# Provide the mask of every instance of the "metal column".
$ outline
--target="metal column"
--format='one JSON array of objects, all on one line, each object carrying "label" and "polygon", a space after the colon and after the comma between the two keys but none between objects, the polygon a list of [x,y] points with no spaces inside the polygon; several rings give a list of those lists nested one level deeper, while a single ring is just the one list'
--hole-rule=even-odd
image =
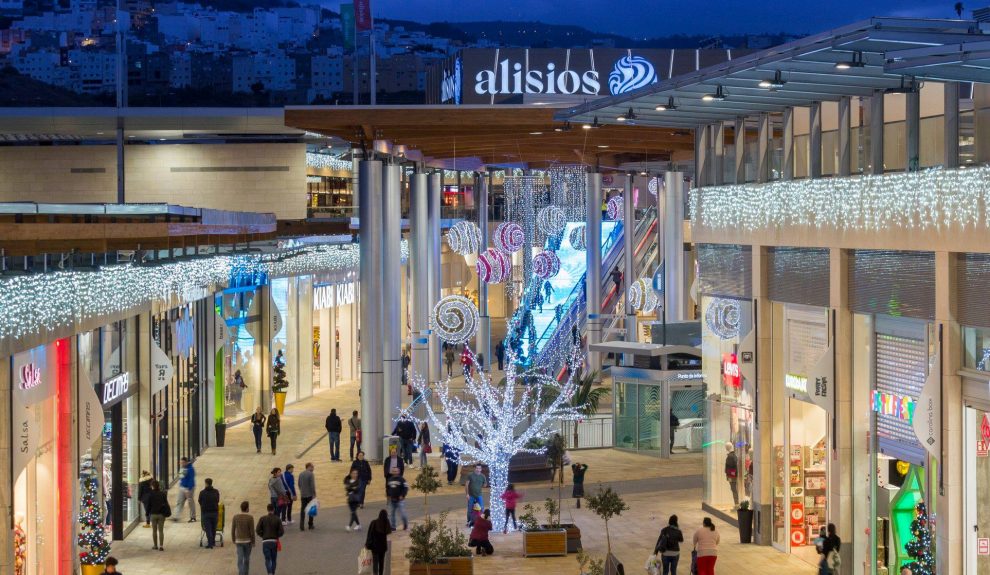
[{"label": "metal column", "polygon": [[[624,269],[622,286],[624,293],[617,294],[617,301],[623,301],[625,317],[624,323],[625,333],[624,340],[630,342],[638,341],[637,332],[637,318],[629,296],[629,288],[636,279],[635,253],[636,241],[636,228],[635,205],[633,194],[633,174],[627,172],[625,176],[623,208]],[[622,358],[632,361],[632,355]]]},{"label": "metal column", "polygon": [[[427,176],[428,192],[428,240],[429,274],[428,283],[429,287],[428,316],[440,298],[442,283],[441,254],[441,215],[442,173],[436,172]],[[430,368],[429,379],[430,383],[439,381],[441,377],[442,347],[436,335],[431,333],[429,338],[430,354],[429,364]]]},{"label": "metal column", "polygon": [[586,298],[588,358],[588,372],[601,371],[601,359],[600,352],[590,352],[590,345],[601,342],[601,295],[602,275],[601,246],[602,216],[600,208],[602,200],[602,177],[600,173],[588,173],[587,178],[587,194],[586,257]]},{"label": "metal column", "polygon": [[663,243],[664,277],[664,308],[667,321],[682,321],[687,319],[688,300],[686,287],[688,283],[684,268],[684,201],[685,185],[684,174],[680,172],[668,172],[664,175],[665,181],[665,191],[663,201],[663,221],[664,239]]},{"label": "metal column", "polygon": [[382,269],[383,242],[382,223],[382,164],[378,161],[363,160],[359,166],[360,262],[361,324],[360,328],[361,354],[361,405],[362,427],[365,434],[362,446],[369,460],[382,461],[382,447],[381,442],[383,391],[383,362],[382,349],[383,339],[382,296],[383,292]]},{"label": "metal column", "polygon": [[782,170],[781,179],[786,180],[791,180],[794,176],[794,113],[793,108],[789,107],[784,109],[782,116],[783,146],[782,153]]},{"label": "metal column", "polygon": [[819,178],[822,174],[822,104],[819,102],[813,102],[810,107],[809,124],[809,177],[814,178]]},{"label": "metal column", "polygon": [[760,115],[759,119],[757,140],[756,177],[757,183],[764,183],[769,181],[770,167],[770,143],[772,132],[769,113],[765,113]]},{"label": "metal column", "polygon": [[870,99],[870,173],[875,174],[882,174],[884,170],[884,94],[882,90],[875,90],[873,95]]},{"label": "metal column", "polygon": [[383,299],[382,314],[388,321],[383,321],[383,370],[384,378],[382,422],[382,435],[389,434],[393,428],[392,422],[401,408],[401,344],[401,279],[401,204],[400,167],[396,165],[386,165],[383,169],[382,179],[383,209],[382,215],[383,237],[383,264],[382,271]]},{"label": "metal column", "polygon": [[725,185],[725,126],[724,122],[720,121],[711,125],[711,138],[708,144],[711,146],[713,163],[713,170],[711,184],[717,186]]},{"label": "metal column", "polygon": [[946,169],[959,167],[959,84],[955,82],[948,82],[943,85],[944,93],[944,155],[943,164]]},{"label": "metal column", "polygon": [[430,377],[429,322],[430,309],[429,252],[430,248],[429,239],[429,200],[426,174],[417,172],[412,176],[410,184],[411,198],[411,223],[410,262],[412,269],[412,301],[410,306],[413,332],[410,377],[416,374],[428,381]]},{"label": "metal column", "polygon": [[905,110],[906,162],[905,166],[907,171],[918,171],[920,164],[920,89],[916,89],[912,92],[905,94]]},{"label": "metal column", "polygon": [[708,143],[710,138],[709,130],[709,126],[705,125],[699,125],[695,131],[695,178],[697,187],[702,187],[712,185],[711,173],[711,160],[709,147]]},{"label": "metal column", "polygon": [[[475,354],[483,354],[484,366],[492,366],[492,360],[490,340],[491,336],[488,296],[488,284],[479,279],[479,307],[480,323],[476,339]],[[485,251],[489,242],[488,209],[490,186],[490,173],[481,173],[478,177],[479,182],[478,191],[478,223],[481,233],[481,252]]]},{"label": "metal column", "polygon": [[745,117],[737,117],[734,126],[734,184],[744,184],[746,181],[746,148],[745,125]]},{"label": "metal column", "polygon": [[851,97],[841,97],[838,103],[838,149],[836,174],[840,176],[849,176],[851,172]]}]

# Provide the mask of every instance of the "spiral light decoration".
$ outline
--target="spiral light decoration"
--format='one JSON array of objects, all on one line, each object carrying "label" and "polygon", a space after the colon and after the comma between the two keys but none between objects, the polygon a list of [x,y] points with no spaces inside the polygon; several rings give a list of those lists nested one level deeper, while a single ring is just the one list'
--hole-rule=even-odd
[{"label": "spiral light decoration", "polygon": [[534,274],[544,280],[554,277],[559,273],[561,263],[559,258],[556,253],[550,250],[545,250],[533,257],[533,266]]},{"label": "spiral light decoration", "polygon": [[572,229],[569,235],[569,241],[573,249],[580,251],[585,251],[587,248],[586,225],[579,225]]},{"label": "spiral light decoration", "polygon": [[433,331],[437,333],[438,337],[442,340],[452,344],[464,344],[476,333],[480,322],[479,311],[472,301],[465,297],[458,295],[450,295],[443,298],[437,303],[432,312],[430,324]]},{"label": "spiral light decoration", "polygon": [[649,180],[648,184],[648,188],[649,192],[652,196],[657,197],[660,190],[664,188],[664,183],[662,182],[660,177],[654,177]]},{"label": "spiral light decoration", "polygon": [[537,219],[537,224],[541,232],[548,236],[555,236],[562,232],[566,224],[566,216],[563,210],[558,207],[550,205],[543,208],[538,212]]},{"label": "spiral light decoration", "polygon": [[468,221],[459,221],[452,226],[449,230],[446,237],[447,243],[451,250],[461,255],[477,254],[480,250],[481,244],[481,230],[475,223]]},{"label": "spiral light decoration", "polygon": [[724,298],[715,298],[710,303],[705,313],[705,321],[710,330],[723,340],[737,337],[739,333],[740,313],[740,309],[738,301]]},{"label": "spiral light decoration", "polygon": [[497,284],[510,279],[512,268],[512,263],[509,255],[495,248],[489,248],[479,255],[476,265],[476,269],[479,279],[486,283],[493,284]]},{"label": "spiral light decoration", "polygon": [[623,199],[621,195],[615,195],[607,201],[607,213],[608,219],[615,221],[621,221],[623,218]]},{"label": "spiral light decoration", "polygon": [[524,230],[520,225],[514,222],[503,222],[496,227],[493,237],[493,244],[499,250],[507,254],[510,254],[520,250],[524,244]]},{"label": "spiral light decoration", "polygon": [[656,309],[660,299],[652,288],[650,280],[645,278],[639,278],[629,286],[629,296],[630,302],[633,308],[644,313],[651,313]]}]

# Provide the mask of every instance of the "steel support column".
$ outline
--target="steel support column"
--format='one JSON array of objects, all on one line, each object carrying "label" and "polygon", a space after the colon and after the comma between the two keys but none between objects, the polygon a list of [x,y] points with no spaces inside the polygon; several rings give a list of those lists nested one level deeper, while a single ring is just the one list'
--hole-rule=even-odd
[{"label": "steel support column", "polygon": [[959,110],[959,84],[954,82],[943,83],[944,95],[944,155],[943,164],[946,169],[959,167],[959,129],[960,125]]},{"label": "steel support column", "polygon": [[920,90],[921,89],[905,94],[905,128],[906,144],[905,148],[906,156],[906,161],[905,165],[907,171],[917,171],[920,167]]},{"label": "steel support column", "polygon": [[[483,354],[484,366],[492,366],[492,360],[490,340],[491,335],[488,299],[488,284],[479,279],[479,313],[480,317],[479,328],[476,339],[475,354]],[[481,231],[481,251],[486,250],[489,242],[488,211],[490,173],[481,173],[478,177],[478,201],[477,205],[478,215],[478,225]]]},{"label": "steel support column", "polygon": [[588,372],[601,372],[601,359],[600,352],[590,352],[590,345],[601,342],[601,297],[602,275],[601,247],[602,217],[600,208],[602,200],[602,174],[590,172],[587,176],[587,195],[586,258],[586,306],[587,320]]},{"label": "steel support column", "polygon": [[[623,293],[617,294],[617,301],[623,301],[624,315],[625,341],[633,342],[637,341],[637,318],[629,294],[629,288],[637,278],[635,262],[636,230],[635,204],[633,194],[633,173],[625,173],[623,210],[624,270],[623,274],[624,280],[621,285]],[[623,360],[632,360],[632,356],[624,354]]]},{"label": "steel support column", "polygon": [[713,167],[711,184],[717,186],[725,184],[725,123],[720,121],[711,125],[711,138],[709,143],[712,151]]},{"label": "steel support column", "polygon": [[413,331],[411,339],[412,343],[410,378],[416,374],[430,381],[429,321],[430,309],[429,253],[430,249],[429,206],[429,191],[427,183],[428,175],[418,172],[411,177],[410,186],[410,217],[411,221],[410,262],[412,274],[412,302],[410,307]]},{"label": "steel support column", "polygon": [[849,176],[851,172],[851,97],[841,97],[838,103],[838,146],[836,174],[839,176]]},{"label": "steel support column", "polygon": [[[442,172],[434,172],[427,177],[428,191],[428,248],[429,266],[428,281],[429,297],[427,315],[431,314],[432,310],[439,300],[442,286],[441,249],[441,228]],[[441,380],[442,347],[441,343],[435,334],[431,333],[429,338],[430,356],[429,364],[430,368],[429,377],[430,383]]]},{"label": "steel support column", "polygon": [[737,117],[734,126],[734,158],[733,183],[738,184],[742,184],[746,182],[746,177],[745,173],[746,167],[746,156],[745,117]]},{"label": "steel support column", "polygon": [[772,134],[771,128],[770,117],[769,113],[762,113],[759,118],[757,139],[756,180],[759,183],[764,183],[769,181],[770,173],[770,142]]},{"label": "steel support column", "polygon": [[686,187],[683,172],[666,172],[665,177],[665,190],[662,209],[664,237],[663,245],[664,275],[664,307],[667,321],[685,321],[688,317],[688,279],[685,273],[684,238],[684,199]]},{"label": "steel support column", "polygon": [[822,174],[822,106],[821,102],[813,102],[810,107],[809,122],[809,169],[808,173],[810,178],[820,178]]},{"label": "steel support column", "polygon": [[789,107],[783,110],[782,119],[782,130],[783,134],[782,151],[781,179],[786,180],[791,180],[794,176],[794,112],[793,108]]},{"label": "steel support column", "polygon": [[382,315],[383,289],[382,266],[383,245],[382,162],[365,160],[359,163],[360,239],[360,282],[361,304],[360,308],[361,324],[360,334],[361,348],[361,405],[362,427],[365,434],[362,446],[369,460],[382,461],[382,448],[381,439],[383,400],[383,320]]},{"label": "steel support column", "polygon": [[383,169],[382,180],[383,210],[382,215],[383,237],[382,267],[383,303],[382,310],[383,318],[391,318],[383,323],[383,370],[384,378],[382,424],[382,435],[389,434],[393,428],[392,423],[401,408],[401,370],[401,324],[398,320],[401,316],[401,204],[400,167],[396,165],[386,165]]},{"label": "steel support column", "polygon": [[875,90],[873,95],[870,99],[870,162],[869,173],[876,174],[882,174],[884,170],[884,96],[883,90]]}]

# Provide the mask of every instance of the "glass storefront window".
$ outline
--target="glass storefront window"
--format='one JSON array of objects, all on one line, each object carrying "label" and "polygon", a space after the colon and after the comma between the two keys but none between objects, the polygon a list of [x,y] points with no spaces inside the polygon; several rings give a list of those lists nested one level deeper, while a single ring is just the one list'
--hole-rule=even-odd
[{"label": "glass storefront window", "polygon": [[224,418],[228,424],[248,417],[260,403],[264,390],[261,341],[262,321],[262,296],[264,291],[261,285],[229,289],[215,296],[216,306],[227,327],[229,336],[224,345],[222,364],[224,387]]},{"label": "glass storefront window", "polygon": [[963,327],[964,367],[982,371],[990,371],[990,329],[975,327]]}]

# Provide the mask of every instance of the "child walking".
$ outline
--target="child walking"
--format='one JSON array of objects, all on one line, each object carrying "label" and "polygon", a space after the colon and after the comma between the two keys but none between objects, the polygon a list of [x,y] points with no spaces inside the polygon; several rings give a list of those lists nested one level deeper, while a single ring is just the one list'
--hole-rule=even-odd
[{"label": "child walking", "polygon": [[517,530],[516,511],[517,502],[522,498],[522,494],[516,491],[514,487],[514,484],[510,483],[501,497],[505,505],[505,523],[503,527],[503,534],[507,533],[507,528],[510,515],[511,516],[514,530]]}]

